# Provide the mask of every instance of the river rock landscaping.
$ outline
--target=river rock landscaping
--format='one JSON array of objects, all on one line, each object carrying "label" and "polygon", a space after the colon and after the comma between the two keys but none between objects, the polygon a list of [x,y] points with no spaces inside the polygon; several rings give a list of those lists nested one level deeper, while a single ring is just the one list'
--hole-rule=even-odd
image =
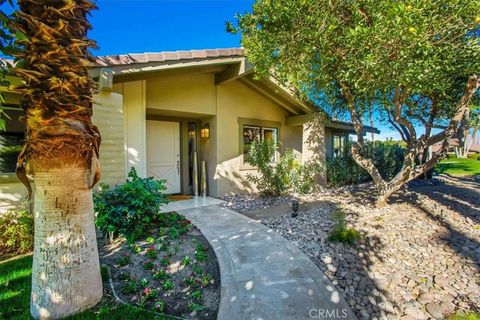
[{"label": "river rock landscaping", "polygon": [[120,238],[111,243],[105,243],[100,253],[102,265],[108,268],[114,290],[119,299],[126,303],[159,313],[171,315],[187,319],[216,319],[220,297],[220,284],[219,269],[214,252],[199,230],[181,215],[174,213],[164,213],[160,224],[135,242],[128,244],[124,238]]},{"label": "river rock landscaping", "polygon": [[[315,201],[316,205],[300,212],[298,217],[292,218],[290,214],[272,218],[264,217],[261,222],[289,240],[306,254],[326,275],[338,289],[360,319],[442,319],[456,312],[479,312],[480,305],[480,186],[477,178],[459,180],[443,176],[432,180],[412,183],[392,198],[390,205],[383,209],[378,209],[372,205],[375,192],[370,184],[331,189],[303,197],[300,202]],[[346,230],[358,232],[359,238],[353,245],[329,240],[331,233],[338,225],[338,212],[345,213]],[[229,208],[242,207],[243,198],[237,201],[231,196]],[[269,203],[288,203],[286,199],[277,201],[269,199]],[[248,203],[257,203],[252,199]],[[237,211],[245,213],[246,209]]]},{"label": "river rock landscaping", "polygon": [[229,195],[221,198],[224,202],[220,206],[239,212],[242,212],[254,209],[265,208],[276,206],[285,205],[289,203],[293,198],[292,196],[276,197],[270,196],[264,197],[260,197],[253,195]]}]

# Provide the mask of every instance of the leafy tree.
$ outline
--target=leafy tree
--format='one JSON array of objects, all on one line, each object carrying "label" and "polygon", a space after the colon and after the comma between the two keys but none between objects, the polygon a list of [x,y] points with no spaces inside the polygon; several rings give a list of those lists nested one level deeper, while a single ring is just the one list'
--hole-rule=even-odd
[{"label": "leafy tree", "polygon": [[7,22],[15,34],[14,55],[16,59],[12,72],[23,79],[24,84],[15,88],[22,95],[21,106],[26,112],[26,142],[19,156],[16,172],[31,194],[30,177],[35,182],[34,208],[35,230],[31,301],[31,315],[35,318],[62,318],[94,305],[101,299],[103,293],[93,213],[92,188],[99,179],[98,157],[100,138],[98,130],[92,123],[92,93],[95,87],[88,75],[88,67],[91,57],[87,49],[95,44],[87,38],[87,31],[90,27],[87,18],[88,12],[96,7],[89,0],[19,0],[14,21]]},{"label": "leafy tree", "polygon": [[[480,54],[478,33],[480,5],[478,0],[442,0],[426,1],[370,0],[356,1],[324,0],[257,0],[253,7],[254,12],[238,15],[238,28],[228,23],[228,29],[243,31],[242,45],[246,48],[247,57],[253,62],[260,73],[274,72],[276,76],[287,84],[300,88],[303,93],[327,103],[329,108],[336,113],[340,110],[347,111],[357,134],[357,142],[352,145],[352,154],[356,162],[371,175],[379,191],[377,206],[384,206],[388,198],[404,184],[430,169],[444,156],[450,139],[463,130],[469,113],[469,105],[480,83],[475,73],[479,71]],[[372,160],[365,155],[365,147],[363,118],[372,109],[386,113],[392,122],[406,135],[407,146],[402,169],[393,179],[387,180],[382,177]],[[427,157],[425,150],[434,143],[441,143],[440,151]],[[415,128],[417,124],[425,126],[424,134],[418,134]],[[435,127],[441,127],[440,132],[432,133]]]},{"label": "leafy tree", "polygon": [[[0,52],[3,54],[8,54],[13,46],[14,42],[14,38],[12,35],[10,23],[12,19],[12,16],[8,14],[0,7]],[[10,65],[7,60],[0,60],[0,87],[5,87],[9,85],[9,81],[7,79],[8,68]],[[5,130],[5,115],[3,111],[2,106],[5,102],[4,97],[0,91],[0,130]],[[0,0],[0,6],[4,6],[6,2],[13,7],[13,2],[10,0]]]}]

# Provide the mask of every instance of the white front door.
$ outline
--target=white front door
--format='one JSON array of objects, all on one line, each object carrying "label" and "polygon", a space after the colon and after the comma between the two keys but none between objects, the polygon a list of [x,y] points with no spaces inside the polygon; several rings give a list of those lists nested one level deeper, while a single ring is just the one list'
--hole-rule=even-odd
[{"label": "white front door", "polygon": [[147,153],[147,176],[166,180],[167,193],[181,193],[180,164],[180,123],[176,122],[158,121],[152,121],[148,120],[146,129]]}]

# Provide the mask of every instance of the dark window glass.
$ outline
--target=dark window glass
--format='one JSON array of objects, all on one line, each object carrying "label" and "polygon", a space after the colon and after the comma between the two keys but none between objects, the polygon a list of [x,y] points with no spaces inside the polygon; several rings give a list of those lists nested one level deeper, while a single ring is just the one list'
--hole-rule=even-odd
[{"label": "dark window glass", "polygon": [[343,156],[344,152],[344,137],[339,135],[334,135],[333,138],[333,156],[335,157],[339,157]]},{"label": "dark window glass", "polygon": [[[247,163],[248,161],[250,147],[253,141],[261,141],[265,139],[272,140],[277,144],[278,142],[278,128],[270,128],[257,126],[245,125],[243,127],[243,147],[244,163]],[[276,152],[271,162],[275,162],[277,159],[277,155]]]},{"label": "dark window glass", "polygon": [[6,107],[3,111],[2,117],[6,120],[6,131],[0,131],[0,173],[11,173],[15,172],[17,158],[25,139],[25,124],[18,119],[25,113],[21,109]]}]

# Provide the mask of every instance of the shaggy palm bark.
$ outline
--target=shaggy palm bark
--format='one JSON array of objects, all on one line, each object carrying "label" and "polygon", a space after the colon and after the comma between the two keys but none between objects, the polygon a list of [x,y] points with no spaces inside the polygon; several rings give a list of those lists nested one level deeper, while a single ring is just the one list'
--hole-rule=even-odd
[{"label": "shaggy palm bark", "polygon": [[92,306],[99,302],[103,294],[93,216],[92,187],[98,180],[98,152],[100,137],[97,129],[91,122],[93,84],[88,76],[88,68],[91,58],[87,50],[93,43],[87,39],[86,34],[90,26],[85,16],[95,7],[89,0],[20,0],[18,17],[14,27],[26,36],[19,43],[24,47],[18,58],[24,63],[17,63],[14,72],[25,80],[25,87],[17,89],[22,93],[21,103],[26,113],[26,142],[17,162],[17,174],[31,192],[28,176],[33,178],[35,185],[34,213],[35,223],[35,237],[32,276],[31,315],[37,319],[57,319],[76,313]]}]

